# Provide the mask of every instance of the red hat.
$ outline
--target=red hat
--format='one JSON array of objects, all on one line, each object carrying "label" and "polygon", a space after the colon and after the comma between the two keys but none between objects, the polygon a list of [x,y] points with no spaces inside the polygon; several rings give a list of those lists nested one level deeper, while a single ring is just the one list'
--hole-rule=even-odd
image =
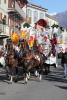
[{"label": "red hat", "polygon": [[47,21],[43,19],[38,20],[35,24],[37,24],[43,27],[46,27],[47,25]]}]

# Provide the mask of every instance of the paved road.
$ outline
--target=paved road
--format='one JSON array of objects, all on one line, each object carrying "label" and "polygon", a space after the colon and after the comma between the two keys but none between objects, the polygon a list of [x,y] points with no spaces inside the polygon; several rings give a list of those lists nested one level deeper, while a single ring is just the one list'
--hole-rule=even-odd
[{"label": "paved road", "polygon": [[47,76],[43,76],[43,80],[40,82],[39,83],[38,79],[34,79],[34,78],[29,81],[28,84],[22,84],[25,82],[21,81],[16,82],[18,83],[8,84],[8,82],[4,80],[0,80],[0,100],[67,100],[67,79],[64,79],[63,76],[63,69],[60,67],[57,68],[55,69],[56,68],[51,68],[51,73],[46,77]]}]

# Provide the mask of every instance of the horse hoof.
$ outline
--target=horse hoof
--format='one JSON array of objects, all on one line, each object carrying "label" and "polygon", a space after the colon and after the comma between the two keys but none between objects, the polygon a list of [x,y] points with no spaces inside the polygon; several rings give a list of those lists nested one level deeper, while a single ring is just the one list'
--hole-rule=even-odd
[{"label": "horse hoof", "polygon": [[9,80],[9,84],[12,84],[14,82],[10,81]]},{"label": "horse hoof", "polygon": [[24,83],[25,84],[27,84],[26,80]]},{"label": "horse hoof", "polygon": [[35,76],[37,76],[37,71],[35,71]]},{"label": "horse hoof", "polygon": [[26,76],[25,81],[26,84],[28,82],[28,78]]},{"label": "horse hoof", "polygon": [[17,80],[16,78],[14,81],[15,83],[19,81]]},{"label": "horse hoof", "polygon": [[40,75],[39,78],[40,82],[42,79],[42,75]]}]

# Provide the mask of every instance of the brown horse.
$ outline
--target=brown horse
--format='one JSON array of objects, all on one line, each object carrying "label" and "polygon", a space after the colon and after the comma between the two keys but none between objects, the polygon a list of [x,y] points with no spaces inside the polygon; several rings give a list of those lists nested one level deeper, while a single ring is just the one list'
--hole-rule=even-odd
[{"label": "brown horse", "polygon": [[6,56],[6,64],[8,67],[8,72],[10,77],[10,81],[12,84],[13,78],[16,74],[16,69],[18,64],[17,59],[14,58],[14,53],[12,52],[8,52],[8,54]]},{"label": "brown horse", "polygon": [[[22,57],[21,61],[23,61],[23,65],[25,66],[23,66],[25,70],[26,76],[26,82],[29,75],[28,73],[33,69],[38,70],[40,75],[39,74],[40,77],[38,78],[41,78],[41,73],[43,66],[43,64],[45,60],[45,58],[41,52],[40,54],[37,50],[37,52],[34,52],[30,50],[29,51],[25,53],[27,54],[23,57]],[[44,58],[44,59],[43,60],[43,58]]]},{"label": "brown horse", "polygon": [[7,68],[8,66],[7,70],[8,68],[8,73],[10,77],[10,82],[14,81],[13,80],[13,76],[16,75],[16,70],[18,63],[17,58],[16,60],[15,55],[13,47],[13,43],[10,41],[8,41],[5,47],[6,47],[6,53],[7,51],[5,58]]}]

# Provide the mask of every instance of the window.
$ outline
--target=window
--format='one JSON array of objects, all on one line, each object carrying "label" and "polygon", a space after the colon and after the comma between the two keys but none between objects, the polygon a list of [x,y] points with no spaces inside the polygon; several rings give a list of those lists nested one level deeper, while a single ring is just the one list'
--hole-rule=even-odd
[{"label": "window", "polygon": [[0,0],[0,4],[1,4],[1,0]]},{"label": "window", "polygon": [[44,13],[41,12],[40,15],[40,19],[43,19],[44,17]]},{"label": "window", "polygon": [[31,9],[27,9],[27,20],[30,25],[31,23],[32,11]]},{"label": "window", "polygon": [[0,39],[0,49],[3,45],[3,39]]},{"label": "window", "polygon": [[27,17],[31,17],[32,15],[32,11],[29,9],[27,9]]},{"label": "window", "polygon": [[5,5],[6,4],[6,0],[4,0]]},{"label": "window", "polygon": [[36,11],[34,11],[34,16],[33,14],[34,18],[34,24],[38,19],[38,12]]}]

